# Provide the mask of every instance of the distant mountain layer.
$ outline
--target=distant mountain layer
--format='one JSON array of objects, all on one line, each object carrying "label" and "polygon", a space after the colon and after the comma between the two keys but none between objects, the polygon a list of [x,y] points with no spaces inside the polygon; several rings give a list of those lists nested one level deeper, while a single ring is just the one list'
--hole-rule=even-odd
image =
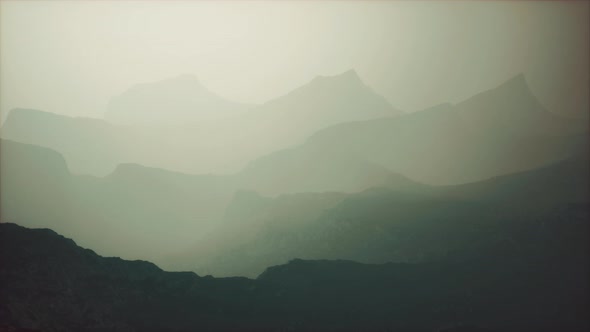
[{"label": "distant mountain layer", "polygon": [[195,174],[237,172],[249,162],[265,154],[301,143],[318,130],[344,122],[393,116],[399,114],[386,101],[361,82],[355,72],[349,72],[333,77],[320,77],[287,95],[245,111],[231,111],[227,105],[215,99],[191,77],[183,77],[154,84],[140,86],[113,100],[113,105],[121,108],[107,112],[107,119],[117,124],[95,119],[75,118],[33,110],[15,109],[10,112],[2,128],[2,138],[52,148],[63,155],[74,173],[104,176],[112,171],[119,163],[136,163],[148,166]]},{"label": "distant mountain layer", "polygon": [[563,159],[585,147],[588,137],[586,122],[559,117],[545,110],[531,93],[523,76],[517,76],[499,87],[482,93],[456,105],[445,104],[423,111],[401,115],[360,81],[353,71],[334,77],[320,77],[285,96],[219,121],[214,125],[197,124],[181,126],[117,126],[100,120],[68,117],[32,110],[12,110],[2,128],[2,138],[54,149],[64,156],[72,172],[103,176],[111,173],[119,163],[133,163],[192,174],[237,173],[239,187],[271,195],[311,191],[349,191],[395,180],[395,174],[401,174],[419,182],[434,184],[453,184],[477,181],[499,175],[532,169]]},{"label": "distant mountain layer", "polygon": [[[154,260],[159,262],[158,258],[185,249],[200,239],[221,220],[229,203],[242,186],[242,179],[236,176],[192,175],[145,167],[137,164],[120,164],[111,175],[102,178],[71,174],[63,157],[58,153],[49,149],[7,140],[0,140],[0,175],[3,179],[0,183],[2,212],[4,220],[31,227],[50,227],[101,253]],[[340,188],[355,191],[364,189],[375,184],[382,184],[381,178],[359,179],[350,184],[345,182]],[[391,186],[420,186],[398,175],[387,173]],[[139,233],[135,232],[138,227],[143,230]],[[133,246],[127,245],[131,241]]]},{"label": "distant mountain layer", "polygon": [[24,328],[46,331],[163,331],[226,330],[247,331],[276,330],[309,331],[313,330],[368,331],[398,330],[405,331],[481,331],[470,326],[478,326],[484,331],[586,331],[588,327],[588,280],[586,240],[587,218],[565,218],[561,220],[549,220],[543,229],[528,225],[507,234],[509,238],[470,252],[469,258],[458,261],[447,260],[429,264],[399,264],[367,265],[346,261],[314,261],[294,260],[284,265],[268,268],[258,279],[201,277],[189,272],[165,272],[149,262],[104,258],[47,229],[28,229],[12,224],[0,223],[0,326],[7,329]]},{"label": "distant mountain layer", "polygon": [[202,123],[220,120],[246,110],[252,106],[228,101],[214,94],[201,85],[196,77],[192,75],[183,75],[170,79],[153,83],[140,84],[111,99],[105,117],[109,122],[126,125],[184,125],[192,123]]},{"label": "distant mountain layer", "polygon": [[184,248],[200,238],[208,227],[221,217],[227,203],[233,195],[233,187],[225,188],[223,182],[212,176],[194,176],[126,164],[122,165],[110,176],[103,178],[70,174],[63,158],[57,152],[44,148],[0,139],[0,181],[2,219],[31,227],[50,227],[75,239],[86,246],[105,254],[153,259],[158,256]]},{"label": "distant mountain layer", "polygon": [[586,122],[558,117],[543,109],[531,93],[523,77],[519,76],[496,88],[482,93],[454,106],[448,104],[394,118],[345,123],[322,130],[310,137],[303,145],[279,151],[253,161],[240,175],[255,185],[262,186],[262,192],[275,193],[291,186],[301,186],[311,180],[315,183],[341,183],[350,181],[351,175],[368,174],[365,170],[355,174],[352,170],[381,169],[403,175],[419,182],[444,185],[479,181],[492,177],[536,168],[565,158],[587,148],[588,135]]},{"label": "distant mountain layer", "polygon": [[590,164],[586,153],[547,167],[470,184],[437,187],[419,186],[396,188],[377,188],[354,194],[334,193],[305,193],[280,196],[274,199],[257,196],[253,193],[238,194],[230,204],[217,232],[209,235],[192,249],[164,259],[162,265],[169,269],[187,269],[218,276],[242,275],[255,277],[268,266],[282,264],[294,258],[313,259],[348,259],[368,263],[437,261],[458,252],[468,252],[498,242],[508,241],[512,233],[527,228],[543,230],[548,224],[575,219],[586,220],[590,199]]}]

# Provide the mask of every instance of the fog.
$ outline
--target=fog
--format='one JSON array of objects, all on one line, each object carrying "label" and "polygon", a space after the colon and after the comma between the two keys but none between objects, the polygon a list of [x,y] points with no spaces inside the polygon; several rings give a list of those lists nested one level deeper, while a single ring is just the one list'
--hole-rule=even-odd
[{"label": "fog", "polygon": [[18,107],[40,109],[60,114],[102,118],[110,99],[139,83],[155,82],[185,74],[193,74],[210,90],[234,102],[260,104],[285,94],[320,75],[334,75],[354,68],[363,81],[397,108],[407,112],[416,111],[444,102],[458,102],[521,73],[525,74],[532,90],[542,103],[553,112],[580,116],[588,110],[589,7],[587,2],[460,2],[344,1],[272,2],[210,1],[1,1],[0,6],[0,68],[0,112],[4,121],[10,109]]},{"label": "fog", "polygon": [[0,64],[2,221],[29,227],[48,227],[103,255],[149,260],[168,270],[188,270],[216,276],[259,276],[266,268],[295,259],[346,259],[364,263],[423,262],[479,245],[500,243],[513,229],[505,225],[507,220],[543,221],[587,199],[589,8],[588,2],[482,2],[320,1],[316,2],[86,1],[1,1]]}]

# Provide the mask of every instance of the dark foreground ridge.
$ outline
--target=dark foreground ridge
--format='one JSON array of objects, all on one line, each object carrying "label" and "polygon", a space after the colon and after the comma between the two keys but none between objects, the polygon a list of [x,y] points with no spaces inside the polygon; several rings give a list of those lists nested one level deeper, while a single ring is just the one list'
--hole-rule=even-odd
[{"label": "dark foreground ridge", "polygon": [[346,261],[311,261],[297,260],[267,269],[258,279],[201,277],[191,272],[165,272],[152,263],[101,257],[90,250],[78,247],[74,242],[48,229],[28,229],[14,224],[0,223],[0,331],[9,331],[16,327],[47,331],[193,331],[211,330],[326,331],[356,330],[403,331],[586,331],[589,326],[586,316],[588,305],[588,277],[586,244],[588,211],[586,206],[572,207],[566,218],[544,224],[543,229],[515,231],[505,243],[495,243],[477,253],[470,253],[464,258],[425,264],[397,264],[369,265]]}]

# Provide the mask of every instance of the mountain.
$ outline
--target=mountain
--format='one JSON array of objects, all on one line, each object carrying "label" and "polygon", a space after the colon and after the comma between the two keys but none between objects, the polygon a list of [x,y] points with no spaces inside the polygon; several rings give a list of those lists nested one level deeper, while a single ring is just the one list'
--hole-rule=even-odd
[{"label": "mountain", "polygon": [[112,98],[108,105],[105,115],[105,119],[113,123],[127,125],[153,125],[157,126],[172,125],[203,124],[221,120],[227,117],[235,115],[248,109],[252,106],[236,103],[226,100],[203,87],[194,75],[182,75],[177,77],[153,83],[138,84],[121,94]]},{"label": "mountain", "polygon": [[224,161],[216,166],[236,173],[250,161],[272,152],[300,144],[311,135],[319,130],[339,123],[397,116],[403,113],[394,109],[387,101],[362,82],[354,70],[350,70],[339,75],[325,77],[321,76],[285,95],[253,108],[249,111],[220,123],[220,127],[215,127],[217,136],[213,141],[218,144],[208,147],[223,156]]},{"label": "mountain", "polygon": [[523,74],[519,74],[496,88],[483,92],[456,105],[456,112],[467,127],[474,131],[487,132],[500,131],[504,134],[525,136],[538,135],[562,135],[582,133],[588,130],[586,121],[561,117],[550,112],[544,108],[532,93]]},{"label": "mountain", "polygon": [[[258,275],[268,266],[284,263],[294,258],[313,259],[345,259],[368,263],[436,261],[463,252],[478,251],[483,247],[510,239],[512,233],[528,228],[545,232],[547,225],[571,220],[587,221],[590,196],[590,164],[586,153],[543,168],[495,178],[479,182],[452,186],[422,186],[407,190],[377,188],[350,194],[336,193],[283,195],[273,199],[234,199],[227,209],[233,213],[224,220],[229,229],[237,229],[236,236],[242,237],[241,229],[249,229],[255,235],[244,235],[244,240],[220,241],[213,251],[203,251],[198,248],[166,258],[166,267],[172,269],[185,268],[218,276],[243,275],[253,277]],[[218,233],[207,237],[212,241],[223,237]]]},{"label": "mountain", "polygon": [[[161,267],[171,270],[190,270],[202,274],[211,274],[217,276],[244,276],[255,277],[268,266],[277,264],[277,260],[266,261],[261,260],[254,262],[250,257],[241,261],[235,257],[241,255],[234,250],[249,246],[252,242],[260,239],[260,233],[269,227],[280,233],[298,232],[309,227],[323,212],[333,207],[349,195],[342,193],[333,192],[323,193],[305,193],[281,195],[275,198],[261,196],[254,191],[242,191],[237,192],[227,206],[225,215],[205,237],[194,245],[180,252],[170,254],[161,260]],[[288,261],[289,257],[282,257],[280,263]]]},{"label": "mountain", "polygon": [[355,171],[370,166],[373,170],[361,172],[369,175],[380,169],[386,172],[401,174],[417,182],[440,185],[458,184],[483,180],[492,177],[536,168],[566,158],[587,146],[588,132],[582,122],[558,117],[541,108],[529,91],[523,78],[517,77],[494,89],[483,93],[457,105],[444,104],[425,110],[396,117],[346,123],[333,126],[315,133],[301,145],[275,152],[251,162],[244,170],[240,176],[253,182],[280,183],[286,179],[295,184],[305,183],[308,177],[324,181],[323,189],[341,188],[354,181],[358,175]]},{"label": "mountain", "polygon": [[113,126],[101,120],[88,118],[74,118],[37,110],[27,109],[15,109],[10,111],[5,122],[2,127],[2,138],[9,140],[51,148],[57,151],[64,156],[71,170],[75,172],[98,174],[105,174],[112,171],[116,160],[125,158],[125,155],[132,156],[130,146],[132,142],[124,138],[126,136],[133,137],[134,133],[128,133],[127,129]]},{"label": "mountain", "polygon": [[476,257],[460,262],[446,261],[430,264],[391,264],[370,265],[347,261],[308,261],[296,259],[286,264],[269,268],[258,279],[201,277],[190,272],[165,272],[150,262],[101,257],[48,229],[28,229],[12,224],[0,223],[0,326],[9,331],[20,328],[57,331],[195,331],[264,331],[288,330],[295,331],[377,331],[390,330],[413,331],[585,331],[590,325],[587,317],[588,301],[586,234],[587,222],[580,219],[566,219],[559,222],[552,222],[543,230],[526,227],[512,234],[521,247],[501,242],[474,253]]},{"label": "mountain", "polygon": [[339,123],[395,116],[403,113],[394,109],[387,101],[362,82],[354,70],[350,70],[341,74],[333,76],[319,76],[308,83],[283,96],[270,101],[236,119],[240,126],[247,127],[250,134],[258,134],[290,140],[292,144],[297,143],[311,134],[321,129]]},{"label": "mountain", "polygon": [[[107,121],[87,118],[74,118],[36,110],[16,109],[10,111],[2,128],[2,138],[54,149],[64,156],[72,172],[100,176],[110,174],[119,163],[132,163],[191,174],[230,173],[239,171],[250,161],[269,153],[301,143],[314,132],[331,125],[350,121],[371,119],[398,114],[386,101],[361,82],[353,71],[334,77],[318,78],[289,94],[259,106],[253,106],[246,111],[241,111],[221,100],[215,98],[192,77],[185,76],[158,83],[141,85],[114,99],[106,116]],[[134,112],[142,112],[142,116],[134,115]]]},{"label": "mountain", "polygon": [[70,197],[69,193],[70,177],[64,158],[54,151],[36,146],[26,145],[5,140],[0,140],[0,196],[1,216],[3,220],[13,220],[20,219],[30,221],[26,226],[35,227],[45,227],[50,226],[60,230],[69,228],[76,229],[68,221],[68,201]]},{"label": "mountain", "polygon": [[233,187],[228,187],[223,180],[213,176],[194,176],[130,164],[122,164],[109,176],[102,178],[70,174],[63,157],[50,149],[4,140],[0,140],[1,180],[0,184],[2,213],[3,220],[13,222],[30,227],[50,227],[77,240],[84,245],[105,254],[136,258],[152,259],[183,249],[198,240],[212,224],[222,217],[226,205],[233,195]]}]

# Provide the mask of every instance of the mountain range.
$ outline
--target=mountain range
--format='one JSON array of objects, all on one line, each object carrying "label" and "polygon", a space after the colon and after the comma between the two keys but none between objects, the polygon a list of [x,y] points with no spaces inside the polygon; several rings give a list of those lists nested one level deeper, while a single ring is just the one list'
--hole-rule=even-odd
[{"label": "mountain range", "polygon": [[590,209],[589,134],[585,121],[557,116],[544,108],[531,92],[523,74],[457,104],[443,104],[413,113],[401,113],[360,80],[353,70],[335,76],[319,77],[287,94],[260,105],[244,105],[226,100],[205,89],[193,75],[135,86],[112,99],[104,119],[73,118],[37,110],[17,109],[9,114],[0,136],[0,331],[192,331],[196,330],[297,331],[586,331],[590,324],[585,314],[589,306],[587,234]]},{"label": "mountain range", "polygon": [[75,173],[102,176],[109,174],[121,163],[135,163],[147,166],[194,174],[236,172],[250,161],[265,154],[300,143],[319,129],[347,121],[371,119],[399,114],[386,101],[361,82],[355,72],[351,71],[334,77],[320,77],[286,95],[258,106],[249,106],[241,110],[215,98],[193,77],[186,76],[131,88],[128,92],[114,98],[105,116],[106,121],[101,119],[75,118],[35,110],[15,109],[10,112],[2,128],[2,138],[51,148],[62,154],[66,159],[71,171]]},{"label": "mountain range", "polygon": [[369,265],[346,261],[319,261],[293,260],[286,264],[269,268],[256,279],[202,277],[190,272],[165,272],[150,262],[104,258],[47,229],[28,229],[14,224],[0,223],[0,325],[4,330],[41,331],[128,331],[132,330],[151,331],[235,330],[246,331],[284,330],[299,331],[326,330],[352,331],[361,329],[367,331],[397,330],[410,331],[586,331],[589,325],[586,313],[588,308],[587,259],[585,235],[587,231],[587,206],[569,217],[556,220],[548,219],[543,229],[531,224],[511,229],[507,234],[509,238],[486,244],[464,255],[457,253],[452,257],[463,257],[459,261],[448,258],[435,263],[396,263]]},{"label": "mountain range", "polygon": [[536,168],[567,157],[583,148],[587,140],[587,127],[584,121],[557,117],[542,107],[530,92],[523,76],[518,76],[496,88],[482,93],[456,105],[446,104],[394,118],[345,123],[322,130],[313,135],[303,144],[293,148],[281,150],[254,161],[244,169],[241,175],[262,193],[310,191],[302,186],[312,182],[317,187],[320,183],[331,181],[332,185],[323,185],[328,190],[346,190],[343,185],[359,177],[354,171],[371,166],[373,175],[381,170],[403,175],[418,182],[441,185],[456,184],[483,180],[492,177]]},{"label": "mountain range", "polygon": [[366,263],[407,262],[425,262],[436,261],[458,251],[468,252],[491,243],[508,239],[510,233],[524,227],[543,228],[547,223],[567,219],[574,213],[583,213],[590,200],[590,165],[587,154],[580,154],[575,157],[543,168],[494,178],[486,181],[450,186],[418,186],[402,188],[374,188],[358,193],[307,193],[284,195],[274,198],[266,198],[253,193],[238,194],[227,208],[227,212],[217,231],[189,250],[166,258],[161,265],[172,270],[187,269],[218,276],[243,276],[256,277],[268,266],[285,263],[294,258],[313,259],[345,259]]},{"label": "mountain range", "polygon": [[[588,136],[582,123],[569,119],[559,118],[542,108],[528,89],[524,77],[518,76],[500,86],[454,106],[449,104],[414,113],[339,124],[318,131],[302,144],[280,150],[255,160],[238,173],[226,175],[194,175],[140,165],[134,162],[119,163],[108,175],[100,177],[76,174],[71,170],[87,165],[105,170],[117,162],[111,157],[134,159],[142,153],[169,161],[177,145],[157,148],[142,132],[94,119],[70,118],[29,110],[13,111],[2,129],[2,137],[20,137],[19,142],[4,139],[0,144],[2,167],[2,219],[31,227],[50,227],[103,254],[152,260],[170,269],[183,268],[220,275],[258,275],[268,264],[278,264],[301,255],[298,247],[317,248],[320,243],[332,243],[318,234],[331,233],[321,215],[338,204],[345,205],[376,187],[389,188],[370,199],[396,206],[395,199],[415,195],[417,200],[428,200],[432,192],[478,191],[485,179],[534,169],[587,152]],[[320,78],[286,96],[259,108],[242,112],[240,116],[258,119],[297,114],[294,105],[303,100],[307,106],[324,104],[340,95],[352,96],[340,119],[352,119],[356,109],[372,101],[377,110],[370,115],[395,113],[363,84],[353,71],[336,77]],[[411,259],[408,254],[394,254],[386,250],[372,249],[352,257],[344,251],[320,251],[308,258],[346,258],[369,262]],[[441,195],[428,209],[434,211],[437,205],[455,206],[466,214],[480,212],[469,203],[450,201]],[[243,191],[250,191],[257,207],[246,214],[231,212],[243,201]],[[232,263],[237,257],[253,250],[259,258],[273,251],[275,256],[261,259],[255,268],[249,258]],[[70,155],[20,142],[59,146]],[[326,123],[338,116],[327,112],[314,123]],[[402,205],[398,211],[385,210],[384,215],[396,215],[406,208]],[[446,186],[476,181],[481,182],[457,187],[452,190]],[[271,250],[277,242],[289,250]],[[364,91],[365,100],[354,97],[359,90]],[[133,135],[136,140],[126,146],[122,143]],[[247,250],[237,245],[249,245],[257,243]],[[82,163],[73,168],[72,159]],[[228,254],[238,249],[239,255]]]},{"label": "mountain range", "polygon": [[158,82],[140,84],[132,87],[121,94],[113,97],[109,103],[105,115],[105,119],[113,124],[128,125],[166,126],[177,125],[196,124],[214,122],[241,113],[253,106],[231,102],[207,90],[194,75],[182,75]]}]

